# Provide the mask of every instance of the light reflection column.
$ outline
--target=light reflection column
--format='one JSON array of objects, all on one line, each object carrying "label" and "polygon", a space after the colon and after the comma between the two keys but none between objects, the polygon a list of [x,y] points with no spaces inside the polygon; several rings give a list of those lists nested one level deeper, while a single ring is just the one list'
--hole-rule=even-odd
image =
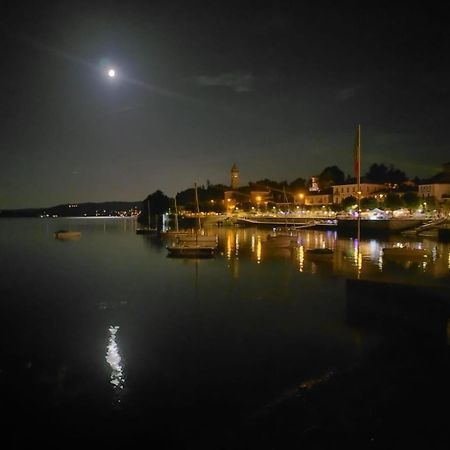
[{"label": "light reflection column", "polygon": [[[125,378],[123,372],[122,360],[120,355],[118,346],[116,340],[116,336],[119,326],[110,326],[108,332],[109,330],[109,341],[108,341],[106,357],[105,358],[111,369],[110,382],[114,387],[114,390],[118,392],[123,391],[125,383]],[[120,403],[120,398],[118,398],[116,402]]]}]

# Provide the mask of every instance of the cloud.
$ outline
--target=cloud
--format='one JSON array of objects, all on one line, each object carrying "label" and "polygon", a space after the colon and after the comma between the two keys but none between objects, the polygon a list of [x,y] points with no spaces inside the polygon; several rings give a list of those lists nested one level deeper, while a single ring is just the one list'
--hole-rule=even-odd
[{"label": "cloud", "polygon": [[250,73],[246,72],[231,72],[214,76],[202,75],[195,77],[195,81],[198,85],[208,87],[221,87],[228,88],[232,90],[237,93],[251,92],[253,89],[254,76]]}]

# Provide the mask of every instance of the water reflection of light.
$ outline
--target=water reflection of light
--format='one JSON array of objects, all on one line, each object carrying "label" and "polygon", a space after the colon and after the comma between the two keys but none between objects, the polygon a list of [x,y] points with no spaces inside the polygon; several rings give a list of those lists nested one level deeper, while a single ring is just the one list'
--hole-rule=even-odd
[{"label": "water reflection of light", "polygon": [[256,243],[255,235],[252,235],[251,238],[251,252],[254,253],[255,251],[255,241]]},{"label": "water reflection of light", "polygon": [[235,238],[235,256],[238,256],[239,254],[239,235],[240,234],[236,233]]},{"label": "water reflection of light", "polygon": [[362,256],[362,252],[358,249],[357,265],[358,269],[358,276],[359,278],[362,268],[362,263],[363,259]]},{"label": "water reflection of light", "polygon": [[262,255],[262,245],[261,236],[257,236],[256,249],[256,253],[257,261],[258,265],[261,261]]},{"label": "water reflection of light", "polygon": [[110,383],[113,384],[115,389],[123,389],[125,381],[123,373],[123,368],[121,364],[121,358],[119,352],[118,346],[116,340],[116,334],[120,326],[111,326],[109,329],[110,336],[107,348],[106,360],[110,366],[111,370]]},{"label": "water reflection of light", "polygon": [[448,269],[450,269],[450,251],[448,254]]},{"label": "water reflection of light", "polygon": [[303,272],[304,264],[304,247],[302,244],[297,250],[297,256],[299,264],[299,271],[302,272]]},{"label": "water reflection of light", "polygon": [[230,260],[231,258],[232,248],[233,244],[232,243],[233,237],[231,232],[230,232],[228,233],[227,233],[226,252],[227,259]]},{"label": "water reflection of light", "polygon": [[437,246],[435,246],[432,250],[432,261],[435,262],[436,262],[438,257]]},{"label": "water reflection of light", "polygon": [[381,252],[380,252],[378,260],[378,267],[381,273],[383,270],[383,257]]},{"label": "water reflection of light", "polygon": [[379,246],[377,242],[378,241],[372,240],[369,243],[370,255],[371,259],[376,260],[377,256],[379,252]]}]

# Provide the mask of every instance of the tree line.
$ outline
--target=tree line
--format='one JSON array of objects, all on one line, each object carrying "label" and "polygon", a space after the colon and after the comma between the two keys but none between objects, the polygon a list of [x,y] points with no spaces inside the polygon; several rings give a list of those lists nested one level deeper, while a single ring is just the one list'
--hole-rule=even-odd
[{"label": "tree line", "polygon": [[[361,199],[361,206],[368,209],[380,206],[392,209],[402,207],[413,209],[419,206],[420,202],[414,186],[424,181],[416,177],[412,181],[404,171],[392,165],[387,165],[383,163],[373,163],[362,177],[362,181],[379,184],[396,185],[402,190],[402,195],[392,192],[388,192],[382,202],[372,197]],[[250,182],[245,186],[240,187],[237,192],[242,195],[244,209],[246,204],[250,205],[249,201],[244,199],[249,197],[252,190],[270,189],[272,193],[272,199],[274,203],[283,203],[287,197],[288,202],[293,200],[292,195],[300,192],[307,193],[312,181],[299,177],[291,181],[276,181],[267,178]],[[205,185],[197,187],[200,209],[206,212],[210,211],[223,212],[224,208],[223,202],[224,192],[231,190],[230,186],[219,184],[211,184],[208,179]],[[346,175],[337,165],[325,167],[316,178],[321,193],[331,193],[332,185],[356,183],[355,176]],[[153,215],[161,215],[174,207],[174,200],[165,195],[160,189],[146,197],[142,203],[142,211],[139,221],[146,222],[149,211]],[[195,188],[188,188],[176,194],[177,206],[195,212]],[[450,182],[450,163],[443,164],[443,170],[430,178],[430,182]],[[344,200],[340,206],[344,208],[356,203],[356,198],[349,197]],[[430,199],[430,208],[434,199]],[[413,182],[405,183],[409,180]]]}]

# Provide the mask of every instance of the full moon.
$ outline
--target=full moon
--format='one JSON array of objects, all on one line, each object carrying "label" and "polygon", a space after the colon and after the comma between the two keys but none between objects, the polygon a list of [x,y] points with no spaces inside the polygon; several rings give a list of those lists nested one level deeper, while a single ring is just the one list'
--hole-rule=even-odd
[{"label": "full moon", "polygon": [[114,69],[109,69],[108,74],[109,77],[114,78],[116,73]]}]

